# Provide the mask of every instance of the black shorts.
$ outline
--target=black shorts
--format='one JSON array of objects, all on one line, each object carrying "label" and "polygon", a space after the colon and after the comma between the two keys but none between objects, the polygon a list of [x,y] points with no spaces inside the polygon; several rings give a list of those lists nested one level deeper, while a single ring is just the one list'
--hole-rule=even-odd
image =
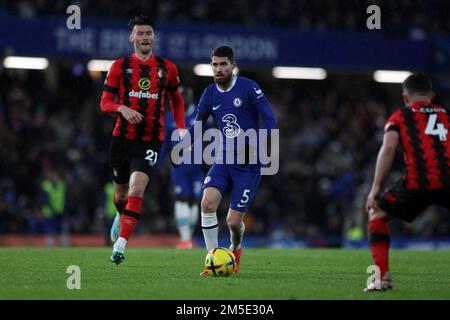
[{"label": "black shorts", "polygon": [[450,211],[450,188],[448,187],[440,189],[430,190],[414,190],[406,189],[403,180],[399,180],[399,181],[383,193],[379,201],[379,208],[391,215],[407,222],[411,222],[421,213],[431,205],[440,205]]},{"label": "black shorts", "polygon": [[110,144],[109,155],[111,170],[112,168],[113,181],[119,184],[123,184],[128,183],[131,174],[136,171],[140,171],[145,173],[150,177],[156,168],[157,162],[159,161],[161,142],[149,142],[128,140],[121,137],[113,137]]}]

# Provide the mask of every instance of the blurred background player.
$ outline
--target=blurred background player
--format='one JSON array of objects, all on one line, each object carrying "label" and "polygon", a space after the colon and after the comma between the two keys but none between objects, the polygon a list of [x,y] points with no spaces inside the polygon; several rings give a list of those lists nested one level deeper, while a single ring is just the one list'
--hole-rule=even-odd
[{"label": "blurred background player", "polygon": [[[191,157],[191,164],[172,165],[170,171],[174,197],[174,213],[180,240],[177,246],[179,248],[192,248],[194,244],[192,238],[198,221],[199,213],[199,205],[202,194],[202,185],[205,175],[202,164],[194,164],[193,157]],[[168,154],[169,155],[176,142],[169,139],[177,127],[171,114],[167,113],[165,117],[165,141],[161,149],[160,165]],[[194,103],[193,92],[191,88],[183,87],[181,89],[187,110],[186,111],[185,121],[186,125],[193,125],[196,114],[196,104]],[[190,152],[193,156],[193,147],[182,152]]]},{"label": "blurred background player", "polygon": [[[119,264],[124,260],[125,247],[140,217],[143,196],[153,170],[155,170],[164,136],[164,99],[167,93],[171,101],[173,116],[178,128],[184,129],[184,104],[183,99],[178,89],[180,83],[177,68],[173,63],[166,59],[153,55],[152,50],[155,40],[155,34],[153,24],[147,16],[141,15],[135,17],[130,21],[131,33],[129,39],[134,46],[134,54],[116,60],[111,67],[106,78],[101,101],[101,111],[117,114],[116,122],[110,147],[110,163],[113,173],[113,178],[115,190],[114,199],[118,213],[112,227],[111,233],[114,244],[110,261]],[[118,102],[114,100],[118,95]]]},{"label": "blurred background player", "polygon": [[[450,127],[450,118],[448,108],[432,104],[431,101],[434,96],[430,79],[425,74],[416,73],[409,76],[403,83],[403,99],[406,106],[396,110],[385,123],[383,142],[377,158],[373,183],[367,201],[366,208],[369,214],[369,225],[368,229],[372,255],[375,263],[380,269],[381,282],[376,280],[365,289],[366,292],[371,291],[388,290],[393,288],[392,278],[389,272],[389,252],[390,242],[388,226],[388,222],[395,217],[410,223],[430,205],[437,204],[450,210],[450,145],[448,131]],[[381,187],[391,168],[398,144],[401,145],[406,166],[405,174],[397,183],[391,186],[380,196]]]},{"label": "blurred background player", "polygon": [[111,227],[117,217],[118,220],[117,226],[120,222],[120,215],[117,211],[114,201],[111,201],[111,199],[114,199],[114,186],[113,182],[108,181],[104,186],[104,196],[102,204],[103,205],[102,210],[102,216],[104,227],[105,245],[108,246],[112,244],[114,239],[116,239],[116,234],[112,231],[116,231]]},{"label": "blurred background player", "polygon": [[[267,0],[262,6],[255,0],[239,7],[239,16],[234,11],[236,6],[223,6],[218,11],[216,1],[195,0],[187,2],[159,1],[144,2],[130,1],[110,5],[105,1],[82,1],[81,31],[67,30],[65,23],[70,1],[35,1],[19,0],[0,2],[0,25],[12,35],[0,38],[0,46],[3,50],[0,74],[0,244],[5,245],[20,245],[25,234],[33,237],[32,245],[46,245],[40,238],[44,231],[41,200],[41,175],[34,173],[44,172],[49,160],[58,166],[67,190],[65,211],[69,216],[70,238],[83,240],[70,241],[71,245],[100,246],[104,244],[100,214],[104,208],[103,187],[111,178],[108,155],[113,114],[105,116],[98,106],[108,66],[91,67],[91,59],[105,59],[109,61],[133,53],[126,22],[134,12],[154,12],[158,39],[152,52],[176,61],[182,82],[193,89],[196,102],[212,79],[210,65],[208,75],[198,71],[197,64],[209,60],[210,50],[226,41],[243,40],[234,48],[239,61],[239,75],[256,79],[273,107],[282,136],[282,155],[278,175],[265,177],[246,216],[246,246],[284,247],[288,246],[366,248],[367,214],[364,206],[371,187],[376,156],[383,138],[382,129],[394,106],[403,106],[399,89],[408,75],[376,78],[377,70],[426,70],[439,94],[433,103],[450,106],[450,41],[442,41],[442,36],[450,38],[450,26],[446,13],[450,11],[450,1],[402,1],[378,0],[383,13],[382,29],[376,31],[367,29],[366,1],[283,1]],[[157,182],[144,197],[143,209],[145,213],[134,232],[142,231],[142,242],[147,246],[177,245],[178,234],[174,225],[170,175],[170,166],[165,166]],[[450,243],[450,215],[439,206],[432,206],[410,224],[397,219],[389,224],[390,236],[399,241],[391,242],[391,248],[407,249],[444,248]],[[273,72],[275,66],[314,67],[320,65],[326,72],[323,80],[311,80],[301,71],[295,80]],[[40,70],[21,62],[8,66],[5,61],[15,56],[39,57],[48,59],[48,68]],[[397,154],[387,185],[403,172],[402,158]],[[349,45],[336,47],[336,34]],[[23,32],[29,34],[29,42],[20,41]],[[336,54],[326,54],[334,45]],[[362,59],[353,59],[354,53]]]},{"label": "blurred background player", "polygon": [[44,219],[44,232],[46,236],[46,242],[48,247],[52,247],[54,244],[54,238],[56,234],[60,234],[60,245],[66,248],[69,244],[69,225],[66,219],[65,209],[66,199],[66,185],[59,172],[55,169],[48,168],[44,172],[44,177],[41,183],[42,201],[42,212]]},{"label": "blurred background player", "polygon": [[[236,66],[233,49],[227,45],[215,48],[211,55],[211,66],[213,71],[214,83],[209,85],[202,94],[197,111],[196,120],[205,123],[210,114],[214,117],[223,136],[223,154],[226,155],[228,151],[226,145],[227,141],[234,145],[238,136],[248,129],[266,129],[270,130],[274,128],[276,121],[269,102],[260,88],[254,81],[234,74]],[[201,203],[201,226],[203,231],[206,247],[208,251],[218,247],[218,228],[217,209],[225,193],[231,186],[231,195],[227,221],[230,232],[231,242],[230,249],[234,252],[236,259],[235,273],[239,270],[242,251],[242,241],[245,228],[243,219],[260,183],[261,177],[261,169],[259,164],[235,164],[238,154],[247,152],[250,157],[250,149],[247,144],[242,150],[237,146],[233,151],[234,164],[219,164],[215,162],[209,171],[203,185],[203,197]],[[194,137],[194,127],[190,126],[189,131],[193,141],[199,137]],[[205,269],[200,275],[208,275]],[[260,115],[264,121],[260,126]]]}]

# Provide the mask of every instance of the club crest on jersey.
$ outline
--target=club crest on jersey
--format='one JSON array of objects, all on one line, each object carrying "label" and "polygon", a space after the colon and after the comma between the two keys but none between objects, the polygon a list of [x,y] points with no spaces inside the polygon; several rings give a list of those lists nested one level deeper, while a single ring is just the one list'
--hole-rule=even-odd
[{"label": "club crest on jersey", "polygon": [[141,78],[138,83],[138,85],[141,89],[146,91],[146,90],[150,89],[151,85],[151,83],[149,79],[147,78]]},{"label": "club crest on jersey", "polygon": [[242,104],[242,100],[239,98],[235,98],[233,101],[233,103],[235,107],[240,107]]}]

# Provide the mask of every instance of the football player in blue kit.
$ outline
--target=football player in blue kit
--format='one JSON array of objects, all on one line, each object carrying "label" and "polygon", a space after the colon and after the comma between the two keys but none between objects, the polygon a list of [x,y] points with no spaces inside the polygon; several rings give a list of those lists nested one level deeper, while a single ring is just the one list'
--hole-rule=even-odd
[{"label": "football player in blue kit", "polygon": [[[271,130],[275,128],[276,120],[270,104],[260,87],[253,81],[245,77],[237,76],[234,72],[236,65],[232,48],[228,46],[220,46],[213,50],[211,57],[211,65],[213,72],[214,82],[205,89],[201,97],[197,110],[196,120],[205,123],[210,115],[215,119],[220,130],[222,143],[222,154],[233,153],[233,161],[215,161],[209,171],[203,185],[203,195],[201,203],[201,225],[207,250],[209,251],[218,246],[218,221],[216,213],[223,196],[230,188],[231,194],[227,222],[230,232],[231,245],[230,250],[234,252],[236,259],[235,273],[238,273],[242,251],[242,241],[245,228],[243,219],[254,196],[261,179],[261,165],[259,161],[235,161],[241,152],[245,153],[246,160],[253,146],[253,153],[260,145],[245,144],[244,148],[239,146],[238,137],[252,129],[257,132],[261,129]],[[190,126],[189,133],[193,141],[198,140],[194,133],[194,127]],[[200,275],[208,275],[205,269]]]},{"label": "football player in blue kit", "polygon": [[[195,164],[192,160],[190,164],[186,164],[172,165],[170,171],[174,197],[174,210],[176,223],[180,238],[177,248],[188,249],[193,247],[192,237],[198,221],[199,213],[199,205],[202,195],[202,186],[205,175],[201,164]],[[165,116],[165,136],[168,137],[163,144],[160,153],[160,164],[162,164],[166,155],[170,154],[173,147],[177,142],[170,139],[173,132],[178,129],[170,111]],[[193,93],[191,88],[182,87],[182,91],[187,109],[185,113],[185,120],[186,126],[193,125],[196,115],[196,106],[193,102]],[[192,149],[183,151],[193,154]]]}]

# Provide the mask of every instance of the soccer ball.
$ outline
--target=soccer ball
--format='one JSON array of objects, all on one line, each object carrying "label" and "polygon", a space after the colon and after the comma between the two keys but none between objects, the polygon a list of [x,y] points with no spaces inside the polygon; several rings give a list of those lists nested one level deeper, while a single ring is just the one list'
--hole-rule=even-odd
[{"label": "soccer ball", "polygon": [[235,257],[232,251],[228,249],[223,247],[218,247],[220,248],[215,248],[208,252],[205,261],[205,268],[210,276],[229,276],[233,274],[235,269],[236,262]]}]

